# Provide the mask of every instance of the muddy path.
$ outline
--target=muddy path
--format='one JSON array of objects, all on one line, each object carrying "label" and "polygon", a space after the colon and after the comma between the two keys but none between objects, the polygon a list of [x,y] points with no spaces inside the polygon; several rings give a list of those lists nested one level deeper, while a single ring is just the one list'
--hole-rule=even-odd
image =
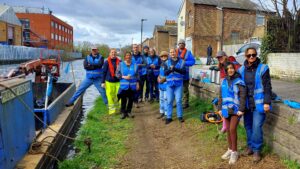
[{"label": "muddy path", "polygon": [[238,163],[233,166],[229,166],[227,161],[223,161],[219,158],[226,149],[226,145],[223,143],[216,143],[202,139],[199,135],[200,132],[206,128],[200,125],[204,124],[198,124],[198,119],[191,120],[189,119],[184,123],[179,123],[177,119],[173,118],[174,121],[171,124],[167,125],[160,119],[156,119],[159,115],[159,109],[157,104],[152,105],[146,104],[140,108],[134,110],[135,117],[133,120],[135,124],[134,129],[127,143],[129,151],[120,161],[120,164],[115,168],[126,169],[184,169],[229,168],[245,168],[249,169],[254,168],[278,169],[285,168],[280,162],[278,158],[271,155],[266,156],[261,163],[253,165],[250,157],[244,158],[246,157],[240,158]]}]

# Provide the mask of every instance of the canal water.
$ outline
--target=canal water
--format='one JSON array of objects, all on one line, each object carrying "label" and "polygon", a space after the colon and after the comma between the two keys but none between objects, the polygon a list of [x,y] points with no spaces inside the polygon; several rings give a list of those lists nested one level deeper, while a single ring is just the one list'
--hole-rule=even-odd
[{"label": "canal water", "polygon": [[[70,83],[74,81],[72,70],[72,66],[73,68],[74,75],[75,77],[75,82],[77,86],[84,78],[85,76],[85,71],[83,67],[83,60],[74,60],[76,61],[68,62],[63,62],[61,66],[61,75],[58,81],[59,82],[66,82]],[[87,113],[93,106],[93,104],[96,98],[100,95],[97,89],[93,86],[91,86],[91,87],[87,89],[83,97],[83,112],[81,116],[76,123],[73,130],[70,135],[71,137],[75,137],[81,125],[85,122],[85,118]],[[64,147],[63,148],[62,153],[60,157],[57,157],[61,160],[68,159],[72,158],[75,154],[75,149],[72,145],[72,141],[68,140]],[[12,69],[16,68],[20,65],[18,64],[11,64],[7,65],[0,65],[0,76],[4,76],[5,75]],[[71,63],[69,67],[69,72],[65,73],[66,66],[70,63]],[[33,80],[34,79],[34,75],[30,75],[25,78]],[[53,169],[57,169],[58,167],[56,163],[55,163],[52,168]]]}]

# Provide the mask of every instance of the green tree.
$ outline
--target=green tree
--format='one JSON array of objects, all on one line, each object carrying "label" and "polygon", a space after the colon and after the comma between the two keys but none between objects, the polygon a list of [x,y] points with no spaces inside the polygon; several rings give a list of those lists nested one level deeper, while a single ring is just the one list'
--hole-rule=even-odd
[{"label": "green tree", "polygon": [[110,51],[110,47],[106,44],[96,44],[97,48],[98,48],[99,52],[103,57],[107,58],[109,55]]}]

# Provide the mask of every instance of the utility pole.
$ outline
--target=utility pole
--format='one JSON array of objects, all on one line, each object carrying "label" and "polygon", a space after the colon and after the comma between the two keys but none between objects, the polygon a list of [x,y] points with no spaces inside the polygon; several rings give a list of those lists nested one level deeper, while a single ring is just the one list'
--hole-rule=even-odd
[{"label": "utility pole", "polygon": [[140,42],[141,48],[141,52],[143,55],[143,43],[142,39],[143,35],[143,22],[148,20],[146,19],[141,19],[141,44]]}]

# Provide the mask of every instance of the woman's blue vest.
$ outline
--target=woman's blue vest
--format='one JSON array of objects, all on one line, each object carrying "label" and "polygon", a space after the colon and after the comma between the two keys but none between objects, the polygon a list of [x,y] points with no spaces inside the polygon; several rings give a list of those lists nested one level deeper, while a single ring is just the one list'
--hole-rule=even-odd
[{"label": "woman's blue vest", "polygon": [[[158,66],[159,66],[159,61],[158,56],[148,56],[147,59],[147,65],[149,66],[153,64],[153,65]],[[159,75],[159,69],[152,69],[152,68],[148,70],[148,73],[152,73],[152,71],[154,75],[157,76]]]},{"label": "woman's blue vest", "polygon": [[120,88],[123,90],[128,90],[130,86],[131,91],[132,90],[136,90],[137,81],[136,77],[137,71],[137,65],[132,62],[130,66],[126,65],[126,63],[125,62],[121,62],[121,69],[120,67],[121,72],[121,76],[126,76],[130,75],[131,79],[129,80],[128,80],[121,78],[120,83]]},{"label": "woman's blue vest", "polygon": [[[255,79],[254,96],[255,104],[257,112],[264,113],[264,91],[262,81],[262,77],[267,70],[269,69],[268,65],[267,65],[260,63],[257,68],[256,70]],[[245,68],[244,64],[241,68],[240,66],[239,72],[241,75],[243,80],[245,80]]]},{"label": "woman's blue vest", "polygon": [[[160,68],[159,71],[159,77],[162,78],[166,78],[165,75],[164,70],[165,72],[165,66],[166,68],[165,63],[162,63]],[[166,91],[167,82],[163,82],[165,83],[159,83],[159,89],[163,91]]]}]

